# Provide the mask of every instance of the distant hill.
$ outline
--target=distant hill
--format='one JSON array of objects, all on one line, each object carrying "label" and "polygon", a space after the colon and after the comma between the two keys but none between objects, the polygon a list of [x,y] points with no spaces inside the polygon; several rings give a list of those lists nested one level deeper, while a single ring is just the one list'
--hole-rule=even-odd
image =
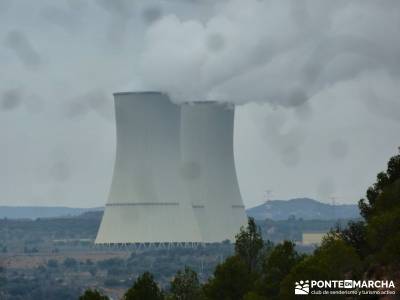
[{"label": "distant hill", "polygon": [[258,220],[270,219],[275,220],[285,220],[292,216],[306,220],[317,219],[321,220],[359,218],[360,217],[359,210],[357,205],[348,205],[343,204],[335,206],[317,201],[309,198],[295,198],[297,199],[285,200],[270,200],[258,206],[246,210],[248,215]]},{"label": "distant hill", "polygon": [[[258,220],[270,219],[275,220],[286,220],[291,216],[298,218],[302,218],[305,220],[320,219],[318,220],[345,219],[356,218],[360,217],[357,205],[337,205],[333,207],[332,205],[319,202],[315,200],[307,198],[299,198],[288,200],[271,200],[260,205],[246,210],[248,216],[253,217]],[[54,207],[34,206],[0,206],[0,219],[4,218],[13,219],[25,219],[48,218],[75,216],[81,215],[85,218],[100,218],[104,207],[88,208]]]},{"label": "distant hill", "polygon": [[59,207],[29,206],[0,206],[0,218],[17,219],[26,219],[47,218],[62,217],[73,216],[77,216],[87,212],[103,210],[103,207],[91,208],[81,208]]}]

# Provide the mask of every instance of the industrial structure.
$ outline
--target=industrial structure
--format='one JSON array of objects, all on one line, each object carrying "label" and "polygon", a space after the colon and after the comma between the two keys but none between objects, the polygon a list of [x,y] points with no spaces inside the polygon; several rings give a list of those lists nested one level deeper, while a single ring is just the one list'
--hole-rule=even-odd
[{"label": "industrial structure", "polygon": [[114,93],[117,146],[113,177],[108,200],[96,239],[96,244],[165,243],[208,243],[234,239],[235,235],[246,222],[246,217],[237,181],[234,163],[233,144],[234,106],[212,102],[198,102],[179,104],[172,103],[167,95],[156,92]]}]

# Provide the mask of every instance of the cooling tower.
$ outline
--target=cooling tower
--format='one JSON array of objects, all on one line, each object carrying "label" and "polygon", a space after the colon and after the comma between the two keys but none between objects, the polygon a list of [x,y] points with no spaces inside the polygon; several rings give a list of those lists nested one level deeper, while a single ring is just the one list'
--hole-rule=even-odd
[{"label": "cooling tower", "polygon": [[183,105],[181,111],[181,148],[182,170],[184,186],[187,190],[201,233],[204,242],[220,242],[227,239],[233,241],[241,226],[246,224],[246,216],[238,185],[234,163],[233,142],[234,106],[212,102],[197,102]]},{"label": "cooling tower", "polygon": [[172,103],[166,95],[154,92],[114,93],[117,144],[113,178],[108,199],[96,240],[97,244],[154,243],[211,242],[220,242],[228,239],[233,241],[235,236],[246,222],[246,217],[237,181],[234,163],[233,140],[234,106],[212,102],[200,102],[178,105]]},{"label": "cooling tower", "polygon": [[180,164],[180,107],[172,103],[166,95],[153,92],[143,93],[120,93],[114,94],[117,144],[114,172],[108,200],[95,243],[132,243],[185,242],[201,242],[202,240],[196,219],[182,183]]}]

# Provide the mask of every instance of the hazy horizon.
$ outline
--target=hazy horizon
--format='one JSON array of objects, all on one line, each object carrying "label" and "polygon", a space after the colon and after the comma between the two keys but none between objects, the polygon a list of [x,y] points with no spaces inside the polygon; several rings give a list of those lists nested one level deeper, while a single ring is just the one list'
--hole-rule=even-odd
[{"label": "hazy horizon", "polygon": [[[42,207],[56,208],[87,209],[100,209],[105,207],[105,203],[104,205],[94,206],[68,206],[60,204],[61,205],[42,205],[38,204],[26,205],[23,204],[15,205],[0,204],[0,207],[24,208],[33,207],[31,208]],[[258,206],[262,205],[268,201],[281,201],[285,202],[293,200],[302,199],[309,199],[325,204],[338,206],[339,205],[357,205],[357,203],[342,203],[335,201],[336,202],[329,201],[331,202],[324,202],[317,199],[315,199],[307,197],[293,197],[295,198],[281,199],[269,199],[257,204],[256,204],[252,206],[245,206],[245,209],[249,209]]]}]

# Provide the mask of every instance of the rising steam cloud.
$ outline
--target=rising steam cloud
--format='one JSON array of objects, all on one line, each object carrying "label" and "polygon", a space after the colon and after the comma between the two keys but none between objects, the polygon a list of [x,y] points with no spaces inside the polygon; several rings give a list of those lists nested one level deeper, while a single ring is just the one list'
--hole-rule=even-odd
[{"label": "rising steam cloud", "polygon": [[149,27],[145,35],[145,46],[140,58],[140,76],[147,87],[167,92],[178,100],[216,99],[241,103],[254,101],[271,103],[284,106],[300,106],[323,89],[370,72],[380,71],[394,75],[398,79],[400,44],[394,29],[399,27],[400,2],[390,1],[382,5],[372,1],[338,1],[334,3],[326,1],[247,1],[233,0],[216,4],[215,11],[206,21],[192,19],[183,20],[172,14],[163,17]]}]

